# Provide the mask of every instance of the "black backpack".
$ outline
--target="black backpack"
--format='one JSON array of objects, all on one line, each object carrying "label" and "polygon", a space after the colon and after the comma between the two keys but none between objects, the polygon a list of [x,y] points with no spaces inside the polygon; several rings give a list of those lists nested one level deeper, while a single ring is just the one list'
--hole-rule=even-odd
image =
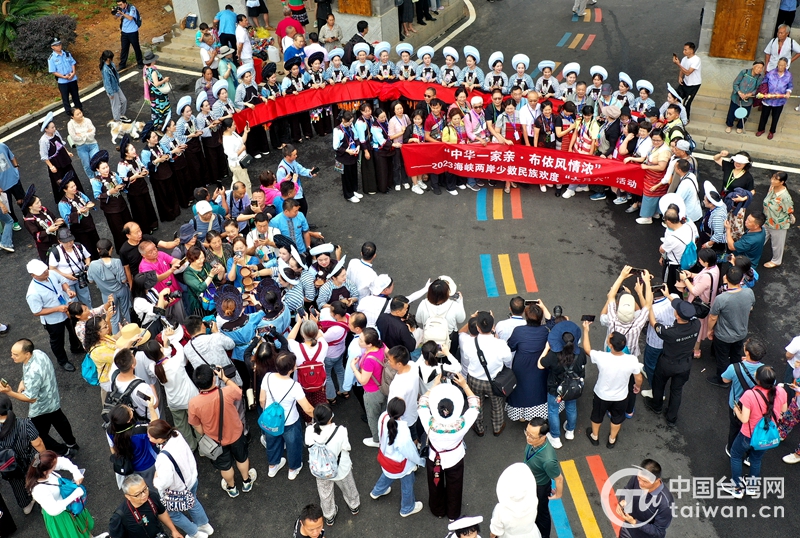
[{"label": "black backpack", "polygon": [[117,370],[112,374],[111,381],[111,389],[107,394],[101,415],[104,423],[104,428],[106,428],[110,422],[109,416],[111,411],[119,405],[125,405],[129,407],[133,410],[134,420],[146,420],[146,418],[139,415],[136,411],[136,407],[133,403],[132,398],[132,392],[141,384],[145,382],[141,379],[137,378],[132,381],[124,391],[120,391],[116,385],[116,378],[120,372]]},{"label": "black backpack", "polygon": [[584,379],[577,374],[573,369],[578,357],[576,354],[572,363],[569,367],[565,367],[565,372],[564,377],[557,387],[557,394],[562,401],[567,401],[574,400],[580,397],[584,388]]},{"label": "black backpack", "polygon": [[356,61],[356,57],[353,51],[354,45],[361,41],[357,41],[358,34],[356,34],[345,44],[344,49],[344,53],[342,57],[342,63],[349,68],[352,63]]}]

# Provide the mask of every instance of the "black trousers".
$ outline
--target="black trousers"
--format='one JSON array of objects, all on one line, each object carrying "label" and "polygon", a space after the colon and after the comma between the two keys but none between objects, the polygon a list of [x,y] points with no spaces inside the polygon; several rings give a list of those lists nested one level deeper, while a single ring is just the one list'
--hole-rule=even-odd
[{"label": "black trousers", "polygon": [[[63,412],[60,408],[55,411],[35,417],[31,418],[31,420],[37,429],[46,449],[54,451],[60,455],[65,455],[68,446],[76,445],[76,441],[69,421]],[[48,434],[52,426],[66,444],[66,445],[56,441]]]},{"label": "black trousers", "polygon": [[76,334],[71,320],[68,319],[56,324],[45,324],[43,328],[48,332],[49,336],[51,350],[56,358],[58,363],[62,365],[69,361],[64,345],[64,332],[68,332],[71,351],[74,354],[80,354],[84,353],[83,346]]},{"label": "black trousers", "polygon": [[678,276],[681,270],[679,265],[672,264],[668,264],[665,269],[665,276],[664,280],[667,286],[670,293],[680,295],[681,293],[676,286],[678,280]]},{"label": "black trousers", "polygon": [[726,448],[727,447],[729,452],[734,442],[740,431],[743,424],[734,413],[733,409],[729,409],[729,429]]},{"label": "black trousers", "polygon": [[[119,65],[120,70],[125,68],[127,64],[130,46],[133,48],[138,67],[143,67],[143,58],[141,49],[139,43],[139,31],[131,33],[121,32],[121,47]],[[233,46],[234,50],[236,50],[236,46]]]},{"label": "black trousers", "polygon": [[537,493],[538,503],[537,516],[535,520],[535,524],[543,538],[549,538],[551,530],[551,517],[549,509],[549,498],[552,489],[550,483],[543,485],[537,485]]},{"label": "black trousers", "polygon": [[59,83],[58,86],[61,96],[63,106],[66,113],[69,114],[70,108],[71,108],[69,100],[71,96],[75,108],[82,109],[82,104],[80,100],[78,85],[78,80],[66,83]]},{"label": "black trousers", "polygon": [[355,162],[354,164],[344,164],[343,166],[344,170],[342,176],[342,191],[345,199],[349,199],[353,197],[355,192],[358,190],[358,166]]},{"label": "black trousers", "polygon": [[243,393],[244,393],[250,388],[252,383],[251,381],[252,371],[244,361],[238,360],[232,360],[232,364],[233,363],[242,380],[242,384],[241,388]]},{"label": "black trousers", "polygon": [[634,391],[633,388],[635,384],[635,379],[632,374],[629,378],[628,391],[628,395],[626,399],[626,413],[629,415],[634,414],[637,395]]},{"label": "black trousers", "polygon": [[683,100],[683,104],[686,111],[687,121],[690,121],[690,116],[691,106],[695,96],[698,92],[701,85],[688,86],[684,84],[679,84],[678,92],[681,96]]},{"label": "black trousers", "polygon": [[438,517],[447,517],[452,520],[458,519],[461,515],[463,486],[464,462],[463,458],[454,466],[441,471],[438,484],[434,485],[434,462],[426,458],[426,466],[429,495],[429,506],[432,514]]},{"label": "black trousers", "polygon": [[19,222],[14,210],[15,203],[13,203],[12,197],[18,201],[22,201],[25,195],[25,191],[22,186],[20,181],[13,186],[5,191],[8,195],[9,206],[8,204],[9,213],[15,223]]},{"label": "black trousers", "polygon": [[791,28],[795,19],[796,11],[791,11],[779,10],[773,34],[775,36],[777,36],[778,27],[783,24],[787,25]]},{"label": "black trousers", "polygon": [[429,4],[428,0],[420,0],[415,4],[417,23],[420,24],[426,19],[431,21],[432,17],[429,8]]},{"label": "black trousers", "polygon": [[722,341],[715,337],[712,341],[712,351],[716,361],[716,373],[717,377],[721,377],[722,373],[726,370],[729,365],[741,361],[744,354],[744,340],[730,343]]},{"label": "black trousers", "polygon": [[652,385],[653,399],[654,405],[657,409],[661,408],[667,383],[670,382],[670,391],[666,417],[667,421],[671,423],[676,422],[682,396],[682,388],[689,379],[691,364],[691,357],[688,361],[684,360],[682,365],[668,364],[663,355],[658,362],[655,371]]},{"label": "black trousers", "polygon": [[758,131],[761,132],[765,130],[767,121],[771,113],[771,120],[769,132],[774,134],[776,130],[778,122],[783,111],[784,105],[776,106],[769,106],[762,103],[762,109],[758,125]]}]

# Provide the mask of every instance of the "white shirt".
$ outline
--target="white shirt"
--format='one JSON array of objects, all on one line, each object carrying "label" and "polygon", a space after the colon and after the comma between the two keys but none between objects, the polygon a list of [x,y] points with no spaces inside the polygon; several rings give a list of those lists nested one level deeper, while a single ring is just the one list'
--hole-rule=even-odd
[{"label": "white shirt", "polygon": [[[342,357],[345,351],[346,341],[346,337],[348,330],[341,326],[337,325],[331,325],[324,333],[324,340],[328,345],[326,358],[337,358]],[[320,310],[320,321],[336,321],[332,315],[330,308],[324,308]],[[344,321],[340,323],[347,324]],[[331,343],[336,342],[335,345]]]},{"label": "white shirt", "polygon": [[800,354],[800,336],[796,337],[786,346],[785,351],[793,355],[793,357],[787,360],[789,365],[789,366],[793,368],[793,374],[795,378],[800,377],[800,368],[796,363],[797,360],[800,360],[800,356],[797,354]]},{"label": "white shirt", "polygon": [[239,150],[244,146],[241,136],[234,132],[230,135],[223,135],[222,138],[224,152],[227,158],[228,164],[231,169],[238,167],[240,158]]},{"label": "white shirt", "polygon": [[[146,396],[155,402],[156,396],[150,385],[145,382],[141,382],[131,394],[131,400],[137,415],[153,420],[161,416],[153,417],[149,417],[148,401],[142,395]],[[123,381],[117,378],[114,385],[119,392],[124,392],[133,380]],[[109,376],[110,380],[118,370],[116,364],[112,364],[112,367]],[[158,406],[155,405],[156,413],[158,416]]]},{"label": "white shirt", "polygon": [[626,399],[628,395],[628,384],[631,375],[639,374],[642,366],[634,355],[614,355],[610,352],[592,350],[590,354],[591,362],[598,366],[598,378],[593,391],[602,401],[617,402]]},{"label": "white shirt", "polygon": [[262,382],[261,391],[265,399],[265,410],[273,401],[278,401],[283,408],[286,417],[285,426],[293,425],[300,418],[295,403],[300,400],[305,399],[305,394],[300,384],[290,378],[284,378],[275,373],[267,373]]},{"label": "white shirt", "polygon": [[343,425],[338,425],[338,430],[336,423],[331,423],[326,425],[321,426],[319,435],[315,433],[313,424],[306,427],[305,434],[305,444],[309,447],[316,443],[324,444],[329,451],[336,457],[338,457],[338,471],[336,476],[329,480],[338,481],[343,479],[352,471],[352,461],[350,456],[351,446],[349,442],[348,429]]},{"label": "white shirt", "polygon": [[304,343],[297,342],[296,340],[290,339],[288,343],[289,350],[296,355],[296,366],[299,366],[307,362],[316,362],[323,364],[328,351],[328,343],[323,339],[318,340],[316,346],[312,347],[309,346]]},{"label": "white shirt", "polygon": [[[430,366],[423,360],[419,360],[416,362],[420,374],[420,378],[425,391],[431,390],[435,382],[436,376],[440,375],[442,371],[454,373],[461,373],[461,364],[449,353],[447,353],[447,363],[440,356],[440,364],[436,366]],[[430,377],[434,374],[433,378]]]},{"label": "white shirt", "polygon": [[685,56],[681,59],[680,65],[685,69],[694,69],[693,73],[683,76],[683,84],[687,86],[696,86],[701,84],[701,61],[699,56],[695,55],[690,58]]},{"label": "white shirt", "polygon": [[689,221],[695,222],[702,218],[703,214],[703,209],[701,206],[697,188],[698,182],[696,175],[690,172],[679,182],[676,192],[684,201],[686,209],[686,215]]},{"label": "white shirt", "polygon": [[237,46],[242,43],[242,48],[239,57],[243,62],[252,63],[252,47],[247,29],[237,24],[235,32]]},{"label": "white shirt", "polygon": [[[197,464],[191,449],[181,434],[176,437],[170,437],[161,449],[155,460],[156,476],[153,480],[154,485],[162,497],[166,489],[180,491],[189,490],[196,484],[198,477]],[[183,481],[182,481],[169,457],[163,452],[167,451],[179,466]]]},{"label": "white shirt", "polygon": [[[74,276],[76,272],[89,267],[84,264],[86,259],[90,257],[90,255],[84,246],[77,243],[75,243],[71,252],[66,250],[60,245],[56,246],[53,250],[48,259],[48,263],[51,268],[55,267],[61,273]],[[75,281],[70,281],[71,285],[78,285]],[[58,254],[58,262],[56,258],[55,250]]]},{"label": "white shirt", "polygon": [[52,472],[47,479],[34,486],[31,492],[32,497],[41,507],[43,511],[49,515],[54,517],[59,515],[66,510],[68,505],[75,500],[82,496],[83,492],[78,489],[65,499],[62,499],[58,485],[59,471],[68,471],[73,479],[83,477],[83,475],[78,467],[65,457],[58,457]]},{"label": "white shirt", "polygon": [[463,296],[459,295],[457,300],[450,299],[439,305],[434,306],[426,299],[421,302],[416,312],[415,316],[418,326],[423,327],[428,318],[432,316],[443,315],[447,321],[449,329],[451,333],[458,330],[459,325],[465,321],[466,317],[463,305]]},{"label": "white shirt", "polygon": [[[674,294],[667,297],[661,297],[653,302],[652,309],[657,322],[666,327],[670,327],[675,323],[674,310],[671,305],[671,300],[678,297]],[[655,349],[663,349],[663,341],[656,333],[654,328],[648,324],[646,335],[646,339],[647,345]]]},{"label": "white shirt", "polygon": [[497,337],[507,342],[515,328],[526,324],[526,322],[522,316],[518,316],[512,315],[510,318],[497,322],[495,329]]},{"label": "white shirt", "polygon": [[[347,279],[351,281],[358,290],[359,295],[359,299],[366,297],[370,295],[369,287],[378,275],[374,270],[371,263],[358,259],[353,259],[348,263],[347,270]],[[374,326],[374,324],[369,326]]]},{"label": "white shirt", "polygon": [[661,240],[665,255],[668,263],[672,265],[680,265],[681,259],[688,244],[693,241],[693,233],[692,228],[688,225],[684,224],[675,230],[666,230],[672,233],[665,233]]},{"label": "white shirt", "polygon": [[[463,442],[463,437],[467,434],[477,418],[479,410],[477,407],[469,407],[463,414],[464,423],[459,431],[451,432],[447,431],[441,433],[430,427],[431,412],[428,407],[421,407],[419,410],[419,415],[422,425],[425,429],[429,440],[429,444],[434,447],[440,452],[440,459],[443,470],[453,467],[465,457],[465,446]],[[428,457],[431,461],[435,461],[435,451],[430,449]]]},{"label": "white shirt", "polygon": [[[278,248],[266,246],[264,247],[259,247],[256,251],[256,256],[263,260],[268,257],[272,257],[273,258],[278,256]],[[258,230],[255,228],[249,232],[246,237],[246,242],[248,249],[254,246],[259,234]],[[266,238],[272,241],[275,235],[280,235],[281,233],[279,229],[272,227],[268,227]]]},{"label": "white shirt", "polygon": [[[368,296],[360,299],[357,305],[357,311],[365,314],[367,321],[367,327],[375,328],[376,326],[377,319],[381,313],[390,313],[391,298],[373,295]],[[348,279],[350,274],[348,271]]]},{"label": "white shirt", "polygon": [[190,379],[185,369],[187,361],[181,345],[176,343],[170,345],[176,350],[175,355],[165,360],[162,363],[167,380],[163,385],[166,397],[167,405],[170,409],[180,410],[184,410],[188,409],[188,403],[190,399],[199,394],[198,390],[194,384]]},{"label": "white shirt", "polygon": [[494,378],[504,366],[510,367],[512,362],[512,354],[508,345],[505,341],[490,335],[480,334],[474,338],[468,333],[459,333],[459,344],[462,357],[462,364],[466,363],[469,375],[476,379],[488,381],[485,371],[478,358],[475,342],[477,340],[485,357],[490,376]]},{"label": "white shirt", "polygon": [[783,43],[783,45],[779,50],[778,43],[778,39],[774,38],[769,42],[763,52],[770,55],[770,60],[766,67],[765,71],[769,71],[777,68],[778,61],[781,57],[785,57],[788,61],[787,66],[787,70],[790,66],[792,58],[795,54],[800,53],[800,44],[793,39],[787,36]]},{"label": "white shirt", "polygon": [[406,403],[406,410],[401,418],[408,424],[413,426],[418,419],[417,401],[419,397],[419,389],[420,381],[418,368],[415,362],[409,361],[408,365],[410,368],[408,372],[402,374],[398,372],[393,379],[390,385],[387,401],[395,397],[401,398]]},{"label": "white shirt", "polygon": [[210,50],[204,47],[200,47],[200,53],[203,66],[207,66],[213,69],[217,69],[219,62],[219,55],[215,56],[213,61],[209,64],[207,63],[211,58]]},{"label": "white shirt", "polygon": [[541,115],[541,106],[537,103],[536,107],[531,107],[528,102],[519,109],[519,120],[522,125],[525,126],[529,137],[534,136],[534,122],[537,117]]}]

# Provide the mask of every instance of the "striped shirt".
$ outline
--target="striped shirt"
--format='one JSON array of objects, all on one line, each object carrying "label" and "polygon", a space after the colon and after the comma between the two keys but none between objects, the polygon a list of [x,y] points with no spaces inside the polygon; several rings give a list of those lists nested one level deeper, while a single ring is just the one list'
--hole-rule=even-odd
[{"label": "striped shirt", "polygon": [[31,443],[39,437],[38,431],[30,419],[17,417],[12,431],[0,440],[0,449],[5,449],[10,448],[14,450],[18,463],[23,469],[27,469],[33,459],[35,451]]},{"label": "striped shirt", "polygon": [[[674,310],[671,305],[671,301],[665,296],[654,301],[652,306],[653,312],[657,322],[666,328],[670,327],[675,323]],[[663,349],[663,341],[656,333],[655,329],[650,325],[648,325],[646,336],[646,342],[649,347],[656,349]]]}]

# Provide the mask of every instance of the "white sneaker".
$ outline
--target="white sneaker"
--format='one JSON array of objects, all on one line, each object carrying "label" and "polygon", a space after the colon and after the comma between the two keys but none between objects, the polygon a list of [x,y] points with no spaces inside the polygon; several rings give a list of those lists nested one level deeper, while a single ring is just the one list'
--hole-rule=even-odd
[{"label": "white sneaker", "polygon": [[254,156],[254,158],[259,159],[263,158],[262,157],[260,153],[256,153]]},{"label": "white sneaker", "polygon": [[373,441],[372,437],[368,437],[363,439],[363,444],[369,447],[376,448],[380,447],[380,443],[378,442]]},{"label": "white sneaker", "polygon": [[567,423],[566,420],[563,424],[563,428],[565,433],[565,439],[570,440],[574,440],[574,430],[568,430],[567,427]]},{"label": "white sneaker", "polygon": [[641,397],[652,398],[653,398],[652,389],[645,389],[647,390],[643,390],[639,393],[643,396]]},{"label": "white sneaker", "polygon": [[744,458],[743,460],[743,464],[749,467],[750,467],[750,462],[749,458]]},{"label": "white sneaker", "polygon": [[570,198],[575,196],[575,191],[571,189],[566,189],[563,193],[561,197],[561,198],[566,199]]},{"label": "white sneaker", "polygon": [[214,530],[212,526],[208,523],[207,524],[198,526],[198,530],[203,532],[210,536],[214,533]]},{"label": "white sneaker", "polygon": [[795,464],[799,462],[800,462],[800,456],[796,453],[792,453],[787,455],[782,458],[785,463],[790,464]]},{"label": "white sneaker", "polygon": [[551,446],[556,449],[560,449],[563,446],[561,441],[560,438],[554,437],[549,433],[548,432],[547,437],[547,438],[550,442]]},{"label": "white sneaker", "polygon": [[403,186],[403,188],[407,190],[411,187],[409,183],[404,183]]},{"label": "white sneaker", "polygon": [[390,492],[391,494],[391,487],[390,487],[388,488],[387,488],[386,492],[380,495],[374,495],[371,491],[370,493],[370,497],[375,500],[376,500],[381,497],[389,494]]},{"label": "white sneaker", "polygon": [[456,190],[448,190],[448,193],[455,196],[456,195],[458,195],[458,191]]},{"label": "white sneaker", "polygon": [[415,193],[420,195],[424,194],[424,192],[418,185],[414,185],[411,189],[411,191]]},{"label": "white sneaker", "polygon": [[799,105],[795,107],[795,111],[800,111],[800,105]]},{"label": "white sneaker", "polygon": [[547,186],[545,185],[540,185],[540,188],[541,192],[547,192]]},{"label": "white sneaker", "polygon": [[636,219],[636,223],[638,224],[647,225],[652,224],[652,218],[647,217],[640,217]]},{"label": "white sneaker", "polygon": [[286,464],[286,460],[285,458],[281,458],[281,460],[279,464],[274,466],[270,465],[269,468],[268,473],[268,477],[272,478],[276,476],[280,469],[284,467]]},{"label": "white sneaker", "polygon": [[466,189],[466,185],[464,184],[462,184],[457,186],[459,190],[464,190]]},{"label": "white sneaker", "polygon": [[414,507],[410,513],[404,514],[400,513],[401,517],[407,517],[411,515],[415,514],[419,512],[423,509],[423,503],[420,501],[416,501]]},{"label": "white sneaker", "polygon": [[363,198],[363,194],[356,192],[354,192],[354,196],[358,197],[359,199]]},{"label": "white sneaker", "polygon": [[589,192],[590,190],[588,186],[580,186],[576,188],[576,192]]},{"label": "white sneaker", "polygon": [[395,188],[396,191],[400,191],[401,190],[401,186],[400,185],[396,185]]},{"label": "white sneaker", "polygon": [[428,189],[428,185],[425,182],[421,181],[420,182],[416,184],[422,188],[422,190],[426,190]]},{"label": "white sneaker", "polygon": [[301,471],[303,467],[302,462],[301,465],[298,469],[290,469],[288,475],[288,479],[291,480],[295,480]]},{"label": "white sneaker", "polygon": [[616,205],[621,205],[627,203],[627,197],[623,196],[622,197],[618,197],[613,200],[613,203]]},{"label": "white sneaker", "polygon": [[186,534],[186,538],[208,538],[208,534],[199,530],[199,527],[198,530],[195,534],[191,535]]},{"label": "white sneaker", "polygon": [[263,433],[260,437],[260,441],[263,447],[266,448],[267,445],[265,436]]},{"label": "white sneaker", "polygon": [[348,201],[353,203],[357,203],[360,202],[360,198],[356,196],[354,196],[350,198],[349,197]]}]

